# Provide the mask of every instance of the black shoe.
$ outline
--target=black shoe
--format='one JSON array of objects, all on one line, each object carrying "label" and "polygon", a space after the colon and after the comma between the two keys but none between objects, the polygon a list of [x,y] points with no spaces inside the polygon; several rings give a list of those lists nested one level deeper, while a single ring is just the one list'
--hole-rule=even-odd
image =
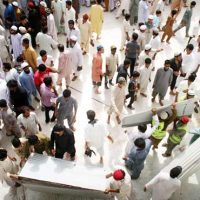
[{"label": "black shoe", "polygon": [[50,121],[51,120],[46,120],[44,121],[48,124]]},{"label": "black shoe", "polygon": [[105,84],[105,88],[108,89],[110,88],[106,85],[108,84]]},{"label": "black shoe", "polygon": [[127,106],[127,107],[132,110],[134,110],[134,108],[130,105]]},{"label": "black shoe", "polygon": [[113,83],[109,81],[109,84],[113,86],[115,85]]},{"label": "black shoe", "polygon": [[50,121],[53,122],[54,122],[56,118],[57,117],[53,116]]}]

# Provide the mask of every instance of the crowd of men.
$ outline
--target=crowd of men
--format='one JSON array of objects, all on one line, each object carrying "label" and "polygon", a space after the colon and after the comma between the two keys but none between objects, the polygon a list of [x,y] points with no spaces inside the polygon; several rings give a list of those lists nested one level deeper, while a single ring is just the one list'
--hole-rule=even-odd
[{"label": "crowd of men", "polygon": [[[90,49],[96,47],[96,52],[93,56],[91,66],[91,79],[94,89],[95,95],[100,95],[103,81],[105,89],[110,91],[111,95],[110,104],[107,111],[107,124],[110,124],[112,114],[114,114],[116,124],[121,124],[123,108],[126,106],[130,111],[134,109],[133,105],[139,95],[146,99],[151,98],[153,104],[158,96],[160,106],[164,106],[164,99],[170,87],[169,95],[174,96],[174,102],[171,106],[171,113],[164,111],[158,115],[156,109],[152,109],[152,124],[139,124],[137,132],[127,132],[128,140],[123,159],[124,168],[116,170],[105,177],[108,178],[113,177],[105,193],[112,193],[120,200],[131,199],[131,180],[138,179],[144,167],[145,160],[149,153],[150,149],[156,150],[160,142],[169,134],[167,142],[162,145],[167,149],[162,155],[170,158],[175,147],[180,145],[188,131],[188,125],[192,116],[177,117],[176,102],[197,98],[194,111],[199,113],[199,91],[197,85],[198,70],[200,65],[200,35],[198,35],[200,21],[191,21],[197,2],[193,1],[172,0],[171,2],[166,0],[124,0],[120,1],[108,0],[95,2],[74,0],[25,0],[13,1],[3,0],[0,6],[0,42],[1,46],[0,57],[0,123],[1,127],[0,138],[12,136],[10,140],[18,159],[10,156],[5,148],[0,148],[0,168],[3,174],[3,178],[11,188],[10,197],[15,200],[17,188],[21,185],[11,179],[9,174],[17,174],[24,165],[31,153],[37,153],[71,161],[76,161],[75,131],[75,125],[78,107],[78,100],[72,97],[70,87],[73,81],[78,81],[80,75],[84,73],[84,56],[90,53]],[[108,132],[106,123],[99,121],[94,110],[88,110],[86,114],[89,123],[84,127],[85,146],[83,150],[86,156],[91,157],[98,152],[100,163],[104,164],[104,145],[107,138],[112,144],[116,141]],[[177,166],[168,173],[161,173],[144,186],[144,191],[153,190],[152,198],[161,200],[168,199],[181,186],[178,177],[182,171],[182,166]],[[105,71],[104,67],[104,44],[99,45],[104,22],[104,12],[111,11],[117,9],[116,20],[123,17],[120,48],[112,44],[109,54],[105,56]],[[188,40],[185,50],[174,52],[174,56],[162,61],[163,65],[159,69],[155,64],[158,54],[163,51],[162,44],[167,36],[166,42],[170,45],[170,40],[183,27],[187,28],[185,36]],[[52,130],[50,138],[42,131],[42,127],[35,110],[34,103],[38,104],[44,113],[44,120],[47,125],[51,122]],[[174,29],[174,24],[182,9],[184,10],[180,24]],[[79,14],[83,4],[90,8],[88,14]],[[198,139],[200,131],[195,130],[191,143]],[[57,92],[57,87],[61,87],[63,82],[66,86],[61,95]],[[118,48],[124,56],[124,60],[119,62]],[[53,56],[56,49],[59,53],[57,62]],[[168,17],[164,16],[169,5],[171,9]],[[60,34],[66,38],[64,43],[60,42]],[[167,127],[173,123],[173,128],[168,132]],[[148,91],[151,85],[153,81],[150,98]],[[152,74],[155,70],[155,77],[152,81]],[[115,33],[109,33],[110,37]],[[63,123],[67,120],[67,126]],[[21,195],[22,200],[26,197]]]}]

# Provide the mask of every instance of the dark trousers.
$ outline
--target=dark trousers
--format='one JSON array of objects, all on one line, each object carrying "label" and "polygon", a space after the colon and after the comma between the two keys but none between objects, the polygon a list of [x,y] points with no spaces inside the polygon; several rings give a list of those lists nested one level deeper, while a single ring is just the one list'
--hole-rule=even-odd
[{"label": "dark trousers", "polygon": [[170,89],[173,90],[174,89],[176,84],[177,76],[173,75],[172,83],[171,84]]},{"label": "dark trousers", "polygon": [[[64,155],[65,152],[57,152],[56,150],[55,157],[55,158],[59,158],[62,159]],[[71,159],[73,159],[75,156],[76,151],[75,150],[71,153],[70,154]]]},{"label": "dark trousers", "polygon": [[48,107],[44,106],[45,110],[45,121],[47,124],[50,120],[49,112],[52,110],[53,112],[53,114],[51,120],[52,121],[56,120],[55,119],[55,107],[53,106]]},{"label": "dark trousers", "polygon": [[129,102],[128,106],[132,106],[133,103],[135,98],[135,92],[128,92],[130,93],[126,95],[126,99],[130,98],[130,102]]},{"label": "dark trousers", "polygon": [[134,75],[133,74],[136,61],[136,58],[130,58],[126,57],[127,60],[128,58],[131,62],[130,69],[130,76]]}]

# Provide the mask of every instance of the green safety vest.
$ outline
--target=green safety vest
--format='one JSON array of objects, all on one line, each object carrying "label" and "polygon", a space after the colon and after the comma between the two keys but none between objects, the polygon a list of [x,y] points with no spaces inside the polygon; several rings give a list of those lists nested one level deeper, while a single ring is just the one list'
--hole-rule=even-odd
[{"label": "green safety vest", "polygon": [[[183,136],[176,135],[176,133],[173,133],[169,138],[170,141],[175,144],[180,144],[180,143],[182,140]],[[184,131],[186,133],[188,129],[188,127],[186,123],[185,125],[183,125],[177,128],[177,130],[182,131]]]},{"label": "green safety vest", "polygon": [[164,129],[164,122],[159,122],[159,124],[155,131],[153,132],[152,137],[154,137],[156,139],[162,140],[166,135],[166,131],[162,129]]}]

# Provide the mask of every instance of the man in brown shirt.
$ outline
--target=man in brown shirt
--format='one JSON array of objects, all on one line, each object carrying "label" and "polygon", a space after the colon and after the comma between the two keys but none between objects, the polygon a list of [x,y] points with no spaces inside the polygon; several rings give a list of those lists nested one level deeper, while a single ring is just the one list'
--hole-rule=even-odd
[{"label": "man in brown shirt", "polygon": [[23,52],[23,55],[24,59],[28,62],[29,66],[33,69],[34,73],[37,69],[37,55],[35,50],[30,46],[29,45],[29,39],[25,38],[24,40],[23,38],[23,45],[25,49]]}]

